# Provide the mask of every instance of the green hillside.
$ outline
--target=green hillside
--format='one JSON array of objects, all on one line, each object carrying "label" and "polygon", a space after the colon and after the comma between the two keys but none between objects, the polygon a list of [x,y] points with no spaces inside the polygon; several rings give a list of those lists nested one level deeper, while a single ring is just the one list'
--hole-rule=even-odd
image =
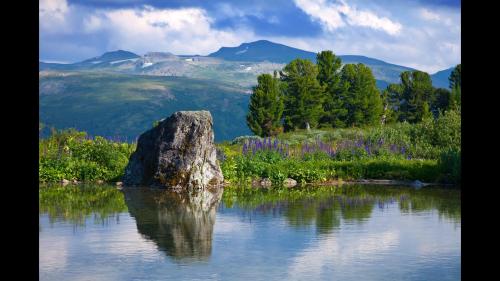
[{"label": "green hillside", "polygon": [[210,110],[214,119],[214,126],[216,141],[231,139],[237,136],[249,134],[248,128],[244,125],[249,96],[244,89],[238,86],[210,80],[202,80],[180,77],[145,76],[98,72],[40,72],[39,88],[40,108],[40,122],[44,123],[47,127],[66,128],[72,127],[86,131],[91,135],[126,138],[130,141],[152,126],[153,121],[170,116],[173,112],[181,110]]}]

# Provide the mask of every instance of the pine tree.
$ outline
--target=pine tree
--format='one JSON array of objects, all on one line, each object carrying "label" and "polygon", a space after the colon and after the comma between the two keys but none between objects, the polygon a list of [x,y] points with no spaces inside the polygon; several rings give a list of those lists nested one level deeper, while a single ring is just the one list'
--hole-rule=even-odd
[{"label": "pine tree", "polygon": [[450,108],[454,109],[458,109],[461,105],[461,64],[458,64],[455,68],[450,75],[449,80],[449,87],[451,88],[450,107]]},{"label": "pine tree", "polygon": [[347,110],[347,114],[344,121],[347,126],[354,126],[373,125],[380,124],[383,111],[382,99],[379,91],[376,86],[376,82],[370,68],[360,63],[358,64],[346,64],[341,71],[341,90],[343,91],[344,105]]},{"label": "pine tree", "polygon": [[321,86],[325,87],[325,100],[323,106],[324,114],[320,119],[320,123],[329,125],[335,127],[344,127],[345,125],[343,121],[347,112],[343,105],[343,99],[341,95],[342,93],[340,86],[340,70],[342,66],[341,59],[334,55],[332,51],[323,51],[317,54],[317,60],[318,74],[317,78]]},{"label": "pine tree", "polygon": [[305,128],[316,127],[319,119],[322,114],[322,103],[324,99],[324,89],[319,83],[317,79],[318,71],[316,66],[308,60],[302,59],[295,59],[285,66],[280,76],[282,81],[287,84],[283,88],[285,97],[284,126],[285,130],[288,131],[300,128]]},{"label": "pine tree", "polygon": [[421,122],[425,110],[430,108],[435,99],[434,90],[430,76],[427,73],[419,71],[406,71],[400,74],[401,84],[397,86],[390,85],[387,89],[391,92],[390,95],[395,99],[399,100],[398,111],[398,115],[399,121],[407,121],[411,123]]},{"label": "pine tree", "polygon": [[445,111],[451,108],[452,107],[451,102],[452,104],[452,92],[447,89],[443,88],[438,88],[434,90],[434,97],[435,95],[434,101],[431,107],[431,110],[434,116],[434,117],[438,117],[440,111]]},{"label": "pine tree", "polygon": [[280,130],[282,126],[281,124],[281,120],[284,108],[283,98],[280,92],[279,81],[276,77],[274,77],[269,74],[262,74],[257,77],[258,83],[253,89],[253,92],[250,98],[249,109],[247,116],[247,125],[257,136],[266,137],[276,135]]}]

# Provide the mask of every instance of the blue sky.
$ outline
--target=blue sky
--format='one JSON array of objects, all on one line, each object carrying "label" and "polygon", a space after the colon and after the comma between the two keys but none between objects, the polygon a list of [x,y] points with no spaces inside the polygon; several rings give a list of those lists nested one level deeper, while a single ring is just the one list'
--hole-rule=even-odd
[{"label": "blue sky", "polygon": [[442,0],[427,1],[421,0],[380,0],[374,1],[352,0],[237,0],[229,1],[174,0],[166,1],[140,0],[39,0],[39,11],[40,23],[39,46],[40,59],[44,61],[73,62],[100,55],[105,52],[119,49],[128,50],[141,55],[149,51],[171,52],[175,54],[195,54],[206,55],[217,50],[222,46],[237,46],[241,43],[264,39],[315,52],[328,49],[339,55],[355,54],[377,58],[393,63],[412,67],[432,73],[455,65],[461,61],[461,28],[460,1]]}]

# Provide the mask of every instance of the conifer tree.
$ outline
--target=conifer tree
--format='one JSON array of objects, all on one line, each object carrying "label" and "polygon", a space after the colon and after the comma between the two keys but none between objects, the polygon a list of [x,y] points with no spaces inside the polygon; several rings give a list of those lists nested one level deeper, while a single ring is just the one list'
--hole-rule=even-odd
[{"label": "conifer tree", "polygon": [[324,114],[320,119],[320,123],[329,125],[333,127],[344,127],[345,125],[343,121],[347,112],[343,104],[343,99],[341,95],[343,92],[340,87],[340,70],[342,66],[341,59],[333,54],[333,52],[328,50],[329,51],[323,51],[317,54],[317,60],[318,74],[317,78],[319,82],[325,89],[325,98],[323,106]]},{"label": "conifer tree", "polygon": [[420,71],[406,71],[400,74],[401,82],[399,86],[390,85],[387,89],[391,92],[390,94],[394,100],[399,100],[398,113],[399,121],[407,121],[411,123],[420,122],[425,114],[428,114],[425,111],[429,109],[434,101],[435,96],[434,93],[434,88],[432,85],[432,81],[428,73]]},{"label": "conifer tree", "polygon": [[257,77],[258,83],[253,89],[253,92],[250,98],[249,109],[247,116],[247,125],[255,134],[262,137],[266,137],[276,135],[280,130],[282,126],[281,121],[284,108],[283,98],[280,92],[279,81],[276,77],[274,77],[269,74],[262,74]]},{"label": "conifer tree", "polygon": [[461,64],[458,64],[454,69],[450,75],[449,80],[449,85],[451,89],[450,106],[450,108],[456,109],[460,107],[461,105]]},{"label": "conifer tree", "polygon": [[283,88],[285,96],[284,127],[287,132],[299,128],[305,128],[316,127],[319,119],[323,112],[322,105],[324,93],[324,89],[319,83],[317,79],[318,71],[316,66],[311,61],[303,59],[295,59],[285,66],[281,74],[281,80],[287,85]]},{"label": "conifer tree", "polygon": [[376,86],[376,82],[370,68],[360,63],[358,64],[347,64],[342,68],[341,75],[341,84],[344,100],[344,105],[347,110],[347,114],[344,121],[347,126],[354,126],[373,125],[380,124],[383,111],[382,99],[379,91]]}]

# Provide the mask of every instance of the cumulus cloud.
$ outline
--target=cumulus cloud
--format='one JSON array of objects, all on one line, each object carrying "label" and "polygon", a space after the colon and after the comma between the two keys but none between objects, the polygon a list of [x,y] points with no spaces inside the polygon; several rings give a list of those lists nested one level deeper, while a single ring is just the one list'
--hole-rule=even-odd
[{"label": "cumulus cloud", "polygon": [[319,21],[324,27],[326,30],[331,32],[338,28],[346,26],[346,25],[366,27],[383,31],[391,35],[397,35],[401,30],[403,26],[399,23],[393,21],[386,17],[380,17],[372,12],[364,10],[360,10],[342,1],[339,3],[330,3],[325,0],[295,0],[295,4],[314,19]]},{"label": "cumulus cloud", "polygon": [[[84,9],[71,8],[64,0],[57,0],[56,4],[46,0],[49,4],[41,6],[39,13],[41,22],[52,15],[56,15],[55,19],[47,22],[41,28],[42,34],[64,33],[58,26],[64,23],[66,32],[91,34],[107,34],[106,50],[124,49],[139,53],[144,53],[150,51],[167,51],[179,54],[207,54],[216,50],[222,45],[239,45],[243,40],[255,38],[252,31],[241,28],[237,30],[219,30],[213,28],[213,20],[204,9],[198,8],[159,9],[150,6],[144,6],[140,8],[110,9],[104,9],[91,11]],[[67,20],[73,16],[82,20],[79,22]]]},{"label": "cumulus cloud", "polygon": [[[340,55],[348,54],[369,56],[392,63],[408,66],[432,73],[452,66],[460,62],[460,9],[445,7],[431,7],[415,2],[379,2],[318,0],[294,0],[284,12],[274,6],[257,2],[253,5],[237,5],[232,2],[176,7],[163,8],[148,6],[95,7],[70,3],[64,0],[40,0],[40,52],[42,60],[76,61],[99,55],[106,51],[122,49],[141,54],[151,51],[167,51],[176,54],[193,54],[206,55],[224,46],[237,46],[242,43],[263,39],[314,52],[329,49]],[[317,28],[315,32],[295,34],[293,29],[301,29],[290,20],[302,17]],[[284,35],[266,32],[271,26],[261,22],[284,25],[292,30]]]},{"label": "cumulus cloud", "polygon": [[39,25],[41,29],[45,32],[68,32],[66,20],[67,16],[70,11],[66,0],[39,0]]}]

